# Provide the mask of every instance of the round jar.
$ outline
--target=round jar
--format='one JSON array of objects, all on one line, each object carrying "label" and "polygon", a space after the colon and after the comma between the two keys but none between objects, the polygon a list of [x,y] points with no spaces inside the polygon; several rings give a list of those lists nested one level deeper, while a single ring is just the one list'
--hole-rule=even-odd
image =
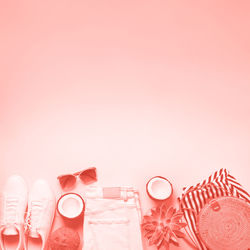
[{"label": "round jar", "polygon": [[84,200],[82,198],[79,194],[73,193],[66,193],[59,198],[57,205],[57,209],[60,215],[68,219],[73,219],[78,217],[83,213],[85,206]]}]

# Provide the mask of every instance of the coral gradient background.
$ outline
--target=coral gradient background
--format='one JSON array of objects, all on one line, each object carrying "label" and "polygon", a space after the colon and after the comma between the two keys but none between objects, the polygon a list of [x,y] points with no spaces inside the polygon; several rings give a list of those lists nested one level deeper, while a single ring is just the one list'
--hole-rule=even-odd
[{"label": "coral gradient background", "polygon": [[[37,178],[44,177],[56,188],[56,175],[77,171],[90,166],[97,166],[100,184],[107,185],[132,185],[139,188],[144,212],[154,203],[146,196],[145,185],[150,177],[157,175],[165,176],[172,182],[175,190],[174,197],[178,195],[183,186],[194,184],[221,167],[226,167],[249,191],[250,153],[250,2],[241,0],[237,1],[213,0],[207,1],[138,0],[116,1],[109,0],[33,1],[0,1],[0,184],[11,174],[18,173],[25,177],[29,185]],[[180,249],[189,249],[183,241]]]}]

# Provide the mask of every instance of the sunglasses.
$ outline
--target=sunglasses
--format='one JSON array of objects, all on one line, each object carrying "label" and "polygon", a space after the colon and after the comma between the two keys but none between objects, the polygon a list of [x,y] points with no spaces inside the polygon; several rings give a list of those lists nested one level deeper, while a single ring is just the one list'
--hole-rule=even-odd
[{"label": "sunglasses", "polygon": [[61,175],[57,177],[58,180],[60,184],[63,189],[68,188],[72,188],[75,184],[78,177],[84,184],[88,185],[97,181],[97,176],[96,169],[95,167],[91,167],[91,168],[71,174]]}]

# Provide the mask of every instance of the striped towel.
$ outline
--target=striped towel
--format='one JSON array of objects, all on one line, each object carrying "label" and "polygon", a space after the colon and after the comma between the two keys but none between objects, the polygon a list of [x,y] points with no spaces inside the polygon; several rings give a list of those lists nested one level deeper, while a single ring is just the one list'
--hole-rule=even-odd
[{"label": "striped towel", "polygon": [[230,175],[226,169],[221,169],[213,174],[207,179],[202,182],[197,184],[196,186],[192,186],[188,188],[184,188],[182,195],[179,199],[180,208],[184,215],[187,225],[186,232],[189,236],[198,249],[203,250],[207,250],[207,247],[203,243],[198,236],[197,231],[196,224],[197,220],[197,216],[206,203],[212,199],[217,197],[226,196],[232,196],[240,198],[250,203],[250,197],[246,190],[238,183],[234,177]]}]

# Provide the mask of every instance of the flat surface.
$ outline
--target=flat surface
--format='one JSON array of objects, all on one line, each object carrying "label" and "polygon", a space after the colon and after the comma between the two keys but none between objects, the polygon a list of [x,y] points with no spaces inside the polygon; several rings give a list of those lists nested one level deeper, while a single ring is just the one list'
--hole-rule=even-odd
[{"label": "flat surface", "polygon": [[[41,177],[47,179],[54,188],[58,190],[56,177],[61,174],[74,172],[92,166],[97,167],[100,185],[114,186],[123,185],[132,185],[140,189],[143,213],[154,204],[148,197],[145,190],[146,182],[153,176],[160,175],[170,179],[174,188],[174,199],[179,194],[182,187],[195,184],[222,167],[228,168],[232,174],[249,190],[250,138],[250,69],[249,1],[211,1],[205,2],[189,1],[184,2],[172,1],[88,1],[45,1],[41,3],[26,1],[15,3],[8,1],[1,3],[0,14],[0,163],[1,168],[0,186],[10,174],[19,173],[26,179],[29,185],[36,179]],[[183,241],[178,249],[189,250]]]}]

